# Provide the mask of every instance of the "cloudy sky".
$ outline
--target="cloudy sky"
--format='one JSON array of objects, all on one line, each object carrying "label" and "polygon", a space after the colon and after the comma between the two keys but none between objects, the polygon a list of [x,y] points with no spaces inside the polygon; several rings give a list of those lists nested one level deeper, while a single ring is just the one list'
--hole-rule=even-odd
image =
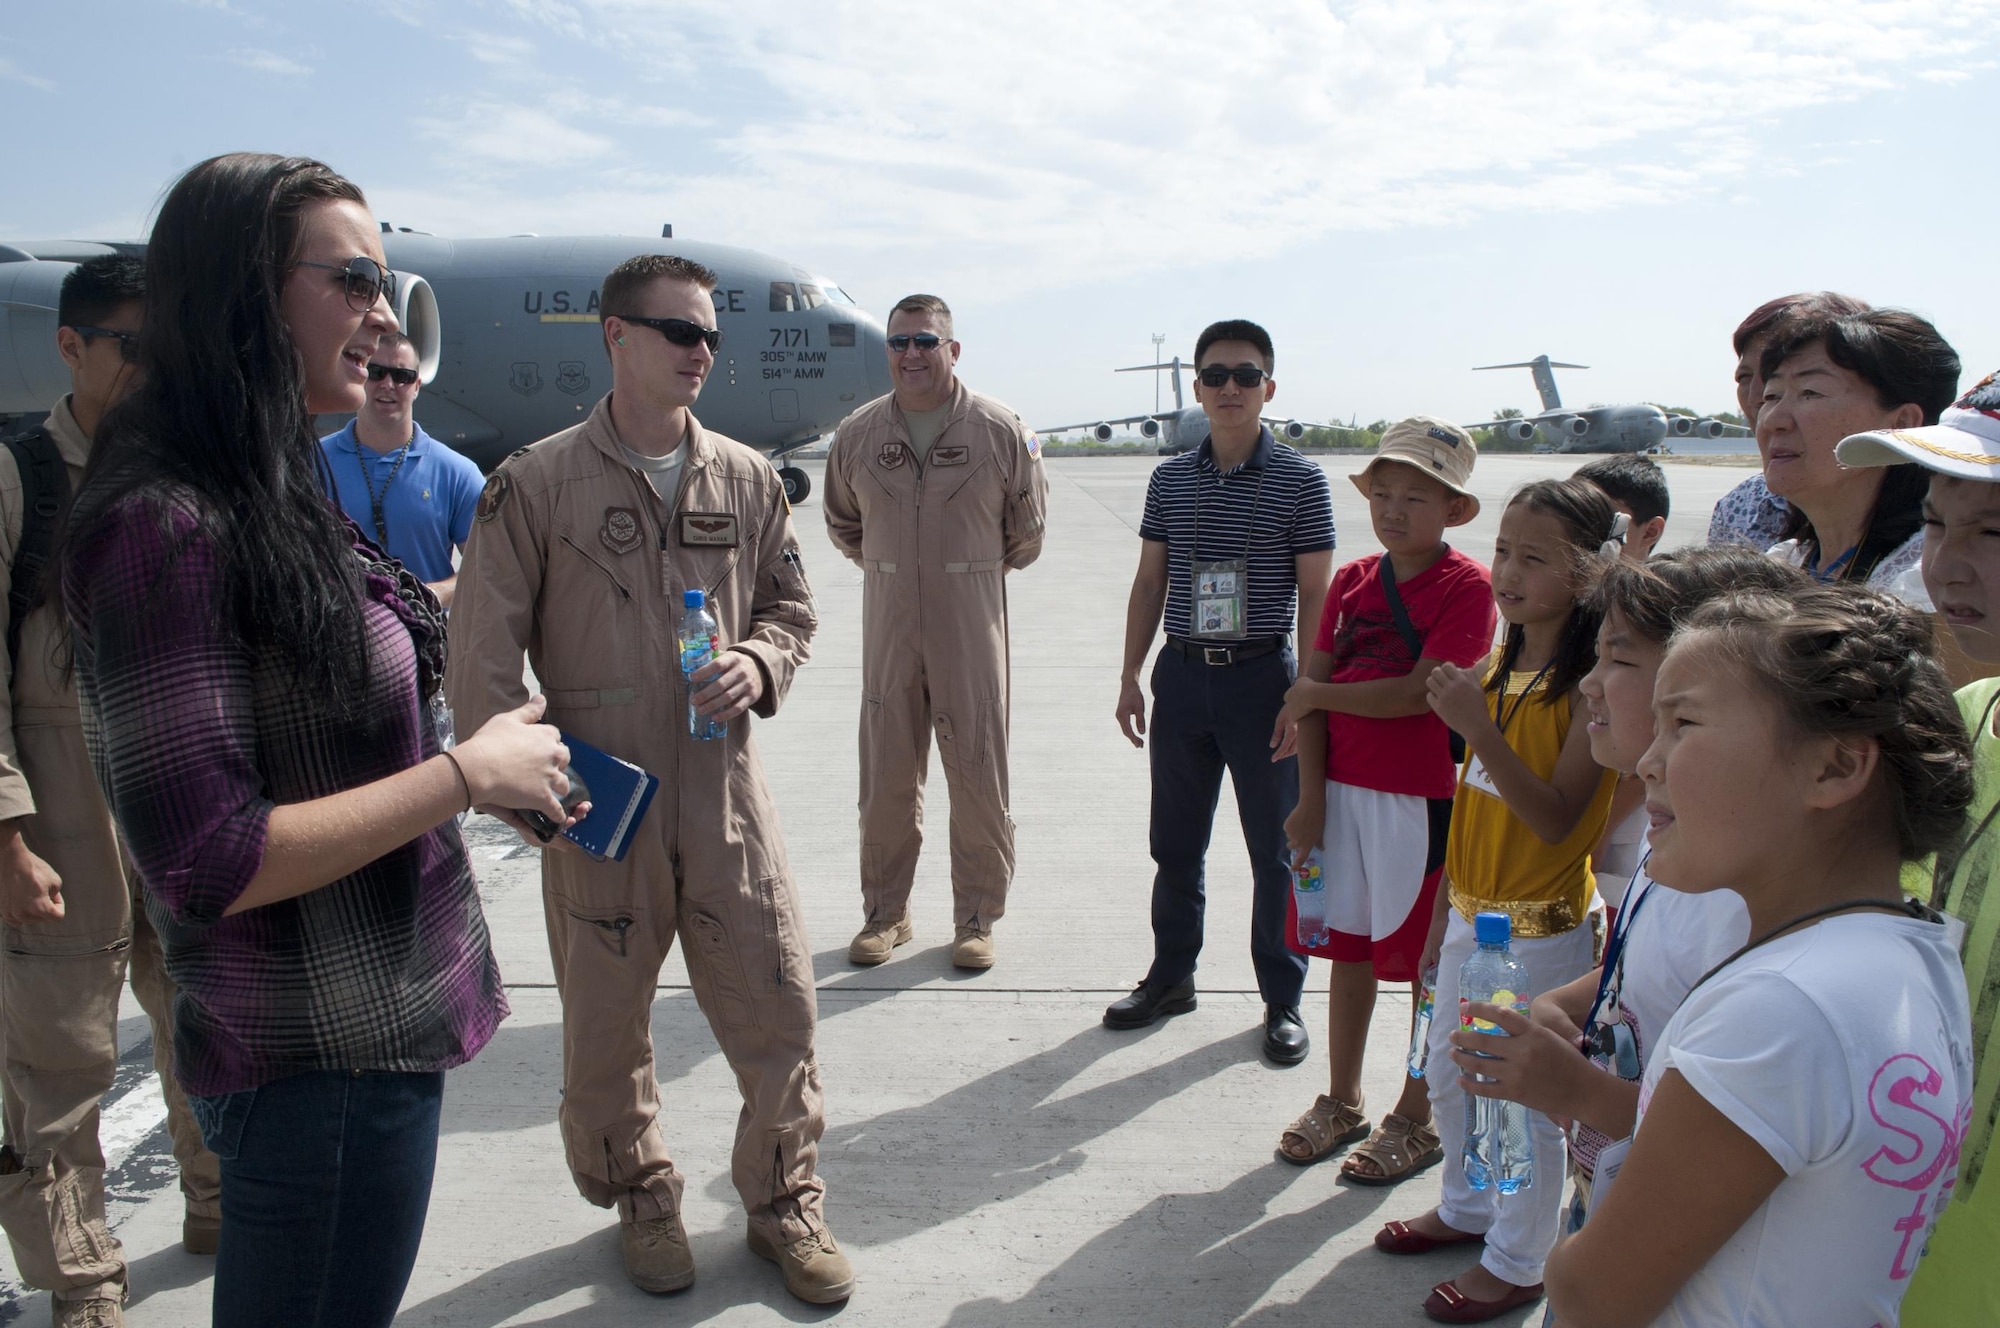
[{"label": "cloudy sky", "polygon": [[0,33],[0,115],[9,130],[0,238],[139,236],[173,174],[214,152],[246,148],[317,155],[360,182],[383,219],[441,234],[675,234],[773,252],[832,277],[878,313],[911,289],[940,292],[957,309],[965,378],[1043,425],[1151,409],[1152,384],[1110,369],[1149,357],[1155,332],[1184,355],[1208,320],[1252,316],[1275,334],[1281,409],[1305,419],[1371,419],[1423,410],[1469,420],[1534,401],[1526,373],[1472,374],[1470,366],[1546,353],[1593,367],[1563,376],[1572,403],[1650,399],[1712,410],[1731,406],[1728,331],[1758,301],[1793,289],[1831,287],[1930,315],[1979,374],[2000,364],[2000,271],[1991,242],[2000,216],[2000,0],[1432,0],[1392,3],[1267,0],[1255,6],[1053,0],[923,5],[635,0],[354,0],[338,5],[229,0],[18,6]]}]

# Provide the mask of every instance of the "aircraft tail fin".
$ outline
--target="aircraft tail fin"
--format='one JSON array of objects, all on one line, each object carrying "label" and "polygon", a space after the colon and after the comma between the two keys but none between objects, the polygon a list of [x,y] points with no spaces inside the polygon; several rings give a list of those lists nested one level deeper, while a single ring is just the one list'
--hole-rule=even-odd
[{"label": "aircraft tail fin", "polygon": [[1518,368],[1530,368],[1544,411],[1561,410],[1562,405],[1553,372],[1553,368],[1588,369],[1584,365],[1553,361],[1545,354],[1530,361],[1475,367],[1475,371]]},{"label": "aircraft tail fin", "polygon": [[1117,368],[1113,372],[1146,372],[1171,371],[1173,391],[1176,412],[1184,409],[1182,393],[1181,370],[1192,370],[1193,366],[1176,356],[1170,362]]}]

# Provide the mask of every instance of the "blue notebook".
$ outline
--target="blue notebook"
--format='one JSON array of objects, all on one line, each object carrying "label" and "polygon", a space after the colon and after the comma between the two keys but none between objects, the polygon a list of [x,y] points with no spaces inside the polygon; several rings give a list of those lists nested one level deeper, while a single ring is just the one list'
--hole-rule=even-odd
[{"label": "blue notebook", "polygon": [[660,783],[657,776],[565,733],[561,737],[571,756],[567,772],[572,785],[566,806],[587,800],[593,804],[590,814],[561,833],[596,858],[622,861]]}]

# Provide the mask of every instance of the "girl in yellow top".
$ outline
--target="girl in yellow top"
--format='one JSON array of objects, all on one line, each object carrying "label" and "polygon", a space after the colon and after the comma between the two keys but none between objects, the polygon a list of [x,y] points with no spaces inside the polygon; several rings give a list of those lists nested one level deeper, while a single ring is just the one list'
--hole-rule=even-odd
[{"label": "girl in yellow top", "polygon": [[[1522,1000],[1575,979],[1595,964],[1589,853],[1606,826],[1617,775],[1592,759],[1577,685],[1594,664],[1598,616],[1577,598],[1593,556],[1615,556],[1614,510],[1600,489],[1585,481],[1567,479],[1534,482],[1514,494],[1501,518],[1492,571],[1493,593],[1507,633],[1483,688],[1468,671],[1442,664],[1429,679],[1431,708],[1467,740],[1469,752],[1455,795],[1445,877],[1428,949],[1438,959],[1437,1009],[1458,1009],[1458,970],[1474,948],[1472,918],[1480,911],[1506,912],[1512,920],[1512,949],[1528,969],[1530,984]],[[1530,1113],[1536,1183],[1506,1198],[1470,1188],[1462,1166],[1466,1098],[1448,1055],[1452,1019],[1433,1025],[1427,1083],[1445,1155],[1439,1208],[1410,1223],[1390,1222],[1375,1239],[1389,1253],[1422,1253],[1442,1244],[1486,1240],[1480,1263],[1434,1289],[1423,1308],[1443,1322],[1482,1322],[1540,1297],[1543,1263],[1557,1236],[1565,1149],[1563,1130],[1540,1114]]]}]

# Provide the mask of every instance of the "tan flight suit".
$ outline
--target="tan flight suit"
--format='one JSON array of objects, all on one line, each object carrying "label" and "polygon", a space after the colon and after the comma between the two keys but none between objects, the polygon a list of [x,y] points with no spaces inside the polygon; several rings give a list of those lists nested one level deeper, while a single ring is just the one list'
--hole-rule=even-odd
[{"label": "tan flight suit", "polygon": [[950,792],[951,871],[956,926],[985,933],[1003,913],[1015,862],[1014,825],[1008,811],[1009,663],[1005,572],[1030,565],[1041,552],[1048,490],[1037,438],[1011,410],[960,385],[955,390],[945,424],[925,458],[914,453],[904,415],[891,394],[864,405],[839,426],[827,463],[822,504],[834,546],[864,569],[862,708],[860,726],[861,881],[868,922],[891,922],[906,915],[921,841],[922,798],[933,730]]},{"label": "tan flight suit", "polygon": [[743,445],[692,425],[678,498],[661,499],[620,453],[606,397],[584,423],[514,454],[489,478],[462,564],[449,629],[448,691],[459,733],[471,735],[494,714],[524,702],[523,649],[548,699],[547,722],[657,775],[662,782],[623,864],[553,848],[542,855],[545,910],[564,1023],[564,1095],[558,1115],[571,1170],[582,1196],[632,1222],[678,1214],[683,1184],[664,1143],[650,1029],[657,975],[678,931],[695,995],[743,1092],[732,1174],[753,1225],[783,1244],[820,1229],[823,1187],[814,1170],[824,1115],[814,1049],[816,1006],[810,949],[778,822],[745,714],[715,741],[692,739],[675,635],[686,588],[705,589],[725,647],[751,656],[764,678],[756,715],[774,715],[807,653],[817,622],[780,482],[767,459]]},{"label": "tan flight suit", "polygon": [[[132,986],[149,1021],[187,1213],[219,1219],[219,1162],[205,1147],[172,1068],[174,984],[165,972],[159,939],[147,918],[87,754],[74,679],[66,667],[61,627],[47,596],[22,626],[19,675],[7,678],[4,644],[9,612],[0,578],[0,756],[0,820],[21,817],[24,844],[59,874],[65,917],[20,928],[0,925],[0,1098],[4,1098],[4,1151],[0,1151],[0,1213],[22,1280],[72,1300],[121,1297],[127,1280],[122,1249],[105,1224],[98,1102],[112,1086],[118,1062],[117,1013],[129,962]],[[12,454],[0,448],[0,546],[9,574],[22,531],[22,483]],[[45,424],[65,462],[73,493],[91,448],[63,398]]]}]

